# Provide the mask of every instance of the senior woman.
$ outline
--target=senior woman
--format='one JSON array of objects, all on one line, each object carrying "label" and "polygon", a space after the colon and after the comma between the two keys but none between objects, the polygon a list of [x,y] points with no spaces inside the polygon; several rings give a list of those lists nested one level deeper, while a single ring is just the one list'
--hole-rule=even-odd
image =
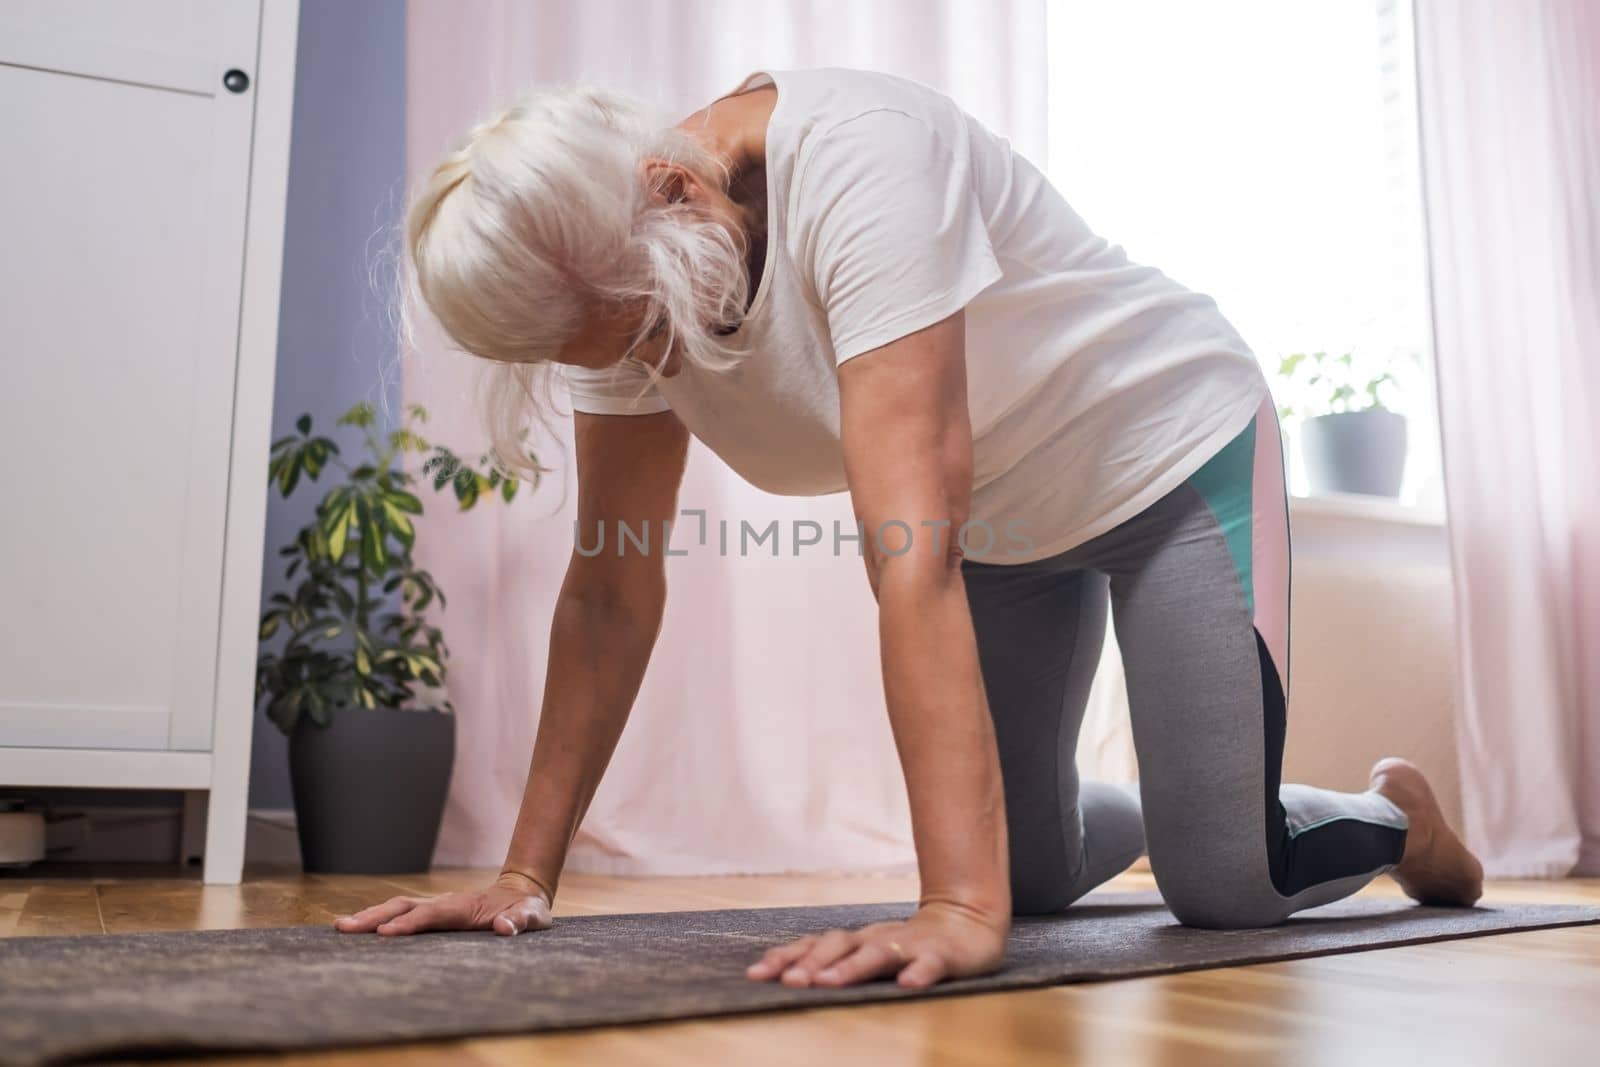
[{"label": "senior woman", "polygon": [[[1347,895],[1386,871],[1416,900],[1469,906],[1481,893],[1481,868],[1447,825],[1422,773],[1402,759],[1380,761],[1362,794],[1280,784],[1288,677],[1289,539],[1279,426],[1259,363],[1213,304],[1096,236],[1031,164],[945,96],[914,82],[877,73],[830,69],[760,72],[671,129],[625,98],[581,89],[539,92],[471,133],[419,192],[407,231],[421,294],[456,343],[490,363],[486,421],[498,455],[516,465],[534,403],[534,369],[559,364],[574,407],[581,530],[672,521],[690,433],[756,486],[781,494],[848,492],[866,535],[859,543],[877,602],[887,709],[908,792],[922,894],[911,918],[775,945],[748,968],[751,979],[833,987],[886,976],[912,987],[998,968],[1012,915],[1057,912],[1146,853],[1165,902],[1182,923],[1213,928],[1260,927]],[[547,687],[525,793],[501,877],[480,891],[391,900],[337,921],[344,932],[485,928],[508,934],[547,927],[566,852],[625,724],[658,632],[666,593],[661,539],[645,551],[574,551],[553,616]],[[1123,654],[1141,779],[1137,792],[1078,780],[1073,752],[1109,609]]]}]

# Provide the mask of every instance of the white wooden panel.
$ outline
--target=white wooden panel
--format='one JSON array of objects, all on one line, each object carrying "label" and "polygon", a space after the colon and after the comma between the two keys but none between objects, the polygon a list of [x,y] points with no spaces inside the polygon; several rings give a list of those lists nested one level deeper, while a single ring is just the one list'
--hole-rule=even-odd
[{"label": "white wooden panel", "polygon": [[[163,750],[167,748],[171,711],[167,705],[146,705],[90,706],[79,704],[0,704],[0,738],[9,746],[69,747],[82,744],[85,738],[93,738],[97,746],[121,749]],[[11,784],[0,778],[0,786]]]},{"label": "white wooden panel", "polygon": [[211,757],[208,753],[0,747],[0,783],[17,787],[62,787],[185,790],[207,788],[211,777]]},{"label": "white wooden panel", "polygon": [[[223,92],[212,98],[212,139],[205,216],[208,221],[205,281],[199,290],[201,345],[192,355],[192,421],[188,454],[190,478],[186,502],[184,567],[172,720],[168,746],[173,749],[211,749],[216,701],[218,637],[231,456],[247,215],[250,197],[252,121],[261,86],[255,69],[260,25],[259,0],[227,0],[221,30],[220,52],[242,57],[241,65],[253,78],[246,93]],[[265,493],[266,456],[263,451],[254,465],[259,492]],[[270,395],[248,401],[270,412]],[[271,291],[276,309],[276,284]]]},{"label": "white wooden panel", "polygon": [[[110,81],[0,65],[0,121],[12,165],[0,169],[0,354],[6,380],[0,392],[0,445],[13,460],[0,467],[0,489],[14,512],[0,528],[0,594],[8,629],[0,648],[0,709],[44,705],[58,710],[33,720],[23,741],[8,735],[0,715],[0,743],[130,747],[144,738],[149,708],[167,709],[170,747],[204,749],[210,741],[253,91],[244,94],[188,95]],[[254,75],[255,0],[214,5],[222,18],[214,52],[245,52],[240,65]]]},{"label": "white wooden panel", "polygon": [[[211,100],[29,70],[0,67],[0,117],[13,163],[0,170],[0,215],[6,240],[0,254],[0,352],[7,384],[0,392],[0,439],[7,454],[23,460],[0,467],[0,483],[13,514],[0,530],[0,582],[12,631],[0,651],[0,701],[8,705],[171,706],[183,563],[195,360],[203,342],[199,295],[206,290],[207,218],[193,207],[209,199]],[[97,731],[80,720],[81,736],[56,738],[55,745],[100,746],[121,732],[114,722]]]},{"label": "white wooden panel", "polygon": [[7,0],[0,4],[0,62],[205,94],[221,92],[221,73],[233,65],[245,70],[254,59],[253,50],[238,57],[217,49],[230,4],[204,0]]},{"label": "white wooden panel", "polygon": [[206,820],[204,881],[209,884],[236,884],[240,881],[244,854],[252,728],[258,615],[262,590],[266,497],[260,478],[268,457],[275,373],[299,5],[293,0],[265,0],[262,7],[259,52],[260,77],[252,149],[249,207],[229,494],[211,774]]}]

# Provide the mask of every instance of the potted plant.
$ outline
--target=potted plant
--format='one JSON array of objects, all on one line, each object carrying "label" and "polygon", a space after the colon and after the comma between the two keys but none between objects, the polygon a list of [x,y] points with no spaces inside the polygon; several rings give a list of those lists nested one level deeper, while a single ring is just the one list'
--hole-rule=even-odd
[{"label": "potted plant", "polygon": [[431,862],[452,767],[455,743],[454,709],[443,690],[448,649],[439,630],[420,616],[436,597],[442,609],[446,599],[429,573],[416,567],[411,556],[416,538],[412,518],[423,510],[403,461],[408,451],[426,455],[420,469],[438,491],[450,485],[462,511],[497,493],[510,504],[520,483],[482,456],[483,471],[464,465],[445,447],[431,445],[413,427],[427,421],[422,406],[409,406],[403,425],[380,439],[371,405],[360,402],[336,421],[360,429],[371,459],[352,467],[343,462],[335,440],[313,434],[310,414],[297,419],[297,433],[273,442],[268,477],[286,499],[304,479],[313,483],[332,466],[343,473],[317,504],[315,516],[279,554],[289,559],[285,577],[301,579],[292,593],[275,592],[262,616],[259,635],[263,643],[283,631],[288,637],[279,652],[261,651],[256,672],[257,697],[266,697],[266,714],[288,736],[291,779],[303,865],[310,872],[401,873],[425,871]]},{"label": "potted plant", "polygon": [[1398,498],[1404,474],[1407,452],[1407,424],[1404,416],[1392,410],[1385,397],[1399,382],[1389,367],[1366,366],[1351,351],[1335,356],[1319,351],[1293,353],[1280,360],[1279,375],[1298,396],[1299,404],[1282,404],[1278,410],[1285,421],[1298,420],[1301,452],[1310,488],[1314,493],[1345,492]]}]

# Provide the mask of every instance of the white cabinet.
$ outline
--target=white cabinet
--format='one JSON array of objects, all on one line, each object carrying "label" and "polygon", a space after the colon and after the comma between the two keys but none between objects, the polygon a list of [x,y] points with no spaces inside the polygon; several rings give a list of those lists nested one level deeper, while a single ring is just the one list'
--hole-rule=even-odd
[{"label": "white cabinet", "polygon": [[7,0],[0,9],[0,315],[0,441],[6,518],[0,525],[0,784],[175,788],[210,792],[206,880],[237,881],[242,847],[270,417],[297,10],[284,0]]}]

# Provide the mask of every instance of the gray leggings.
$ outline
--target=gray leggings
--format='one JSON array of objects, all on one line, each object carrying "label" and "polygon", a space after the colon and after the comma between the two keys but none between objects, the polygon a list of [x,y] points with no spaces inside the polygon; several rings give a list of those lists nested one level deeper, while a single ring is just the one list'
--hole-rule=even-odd
[{"label": "gray leggings", "polygon": [[[1268,397],[1251,426],[1175,490],[1111,531],[1051,558],[1018,566],[964,561],[963,569],[1001,761],[1007,812],[1014,911],[1020,914],[1054,913],[1121,871],[1147,849],[1156,881],[1173,915],[1187,925],[1228,928],[1273,925],[1296,911],[1345,897],[1400,861],[1408,823],[1398,808],[1376,793],[1349,794],[1280,783],[1288,677],[1289,528],[1276,414]],[[1140,779],[1137,797],[1125,787],[1079,781],[1074,761],[1076,744],[1107,621],[1108,600],[1124,662]]]}]

